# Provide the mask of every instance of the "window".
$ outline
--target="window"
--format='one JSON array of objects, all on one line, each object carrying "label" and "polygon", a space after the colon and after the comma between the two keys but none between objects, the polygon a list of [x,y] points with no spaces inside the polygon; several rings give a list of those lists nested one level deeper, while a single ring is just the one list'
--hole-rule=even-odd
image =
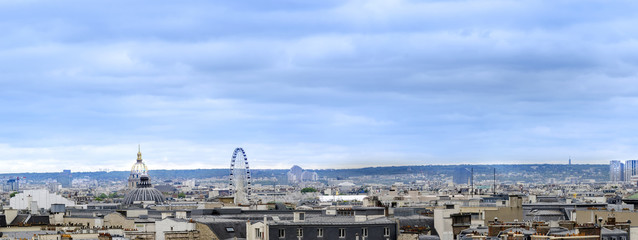
[{"label": "window", "polygon": [[362,237],[368,237],[368,228],[362,228]]},{"label": "window", "polygon": [[279,229],[279,238],[284,238],[285,236],[285,229]]},{"label": "window", "polygon": [[262,236],[262,234],[260,230],[261,229],[255,229],[255,236],[259,238],[263,237]]},{"label": "window", "polygon": [[317,237],[323,237],[324,233],[324,232],[323,228],[318,228],[317,231]]},{"label": "window", "polygon": [[390,234],[390,229],[387,227],[385,227],[384,230],[384,236],[389,236]]},{"label": "window", "polygon": [[303,221],[304,219],[305,221],[305,213],[299,213],[299,220]]},{"label": "window", "polygon": [[303,229],[302,228],[298,228],[297,231],[297,236],[299,237],[303,237]]},{"label": "window", "polygon": [[344,228],[340,228],[339,231],[339,237],[341,238],[345,238],[346,236],[346,232]]},{"label": "window", "polygon": [[345,216],[352,216],[354,215],[354,211],[350,210],[341,210],[337,212],[338,215]]},{"label": "window", "polygon": [[226,231],[230,233],[234,232],[234,228],[232,227],[226,227]]}]

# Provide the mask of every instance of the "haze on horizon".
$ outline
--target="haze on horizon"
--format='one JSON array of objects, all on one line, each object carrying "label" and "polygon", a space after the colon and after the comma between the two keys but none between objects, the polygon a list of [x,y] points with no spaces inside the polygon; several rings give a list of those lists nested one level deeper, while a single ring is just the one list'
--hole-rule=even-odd
[{"label": "haze on horizon", "polygon": [[245,148],[252,168],[288,168],[295,164],[305,168],[347,168],[373,166],[445,164],[566,163],[570,155],[574,163],[606,163],[612,159],[635,159],[638,154],[638,91],[637,74],[638,38],[636,1],[414,1],[402,0],[250,1],[228,2],[204,1],[181,2],[131,1],[31,1],[0,1],[0,116],[0,172],[96,171],[100,169],[127,170],[135,161],[138,143],[149,169],[227,168],[234,147]]}]

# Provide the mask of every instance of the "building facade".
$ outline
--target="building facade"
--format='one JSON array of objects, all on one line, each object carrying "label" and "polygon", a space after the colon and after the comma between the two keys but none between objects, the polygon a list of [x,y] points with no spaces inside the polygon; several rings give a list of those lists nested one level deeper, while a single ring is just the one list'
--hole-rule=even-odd
[{"label": "building facade", "polygon": [[318,180],[318,176],[317,172],[307,171],[296,165],[294,165],[287,174],[288,183],[292,184],[296,184],[302,182],[311,182],[316,181]]},{"label": "building facade", "polygon": [[19,183],[19,178],[15,178],[17,179],[11,179],[7,180],[6,184],[3,186],[3,190],[7,192],[19,191],[20,190]]},{"label": "building facade", "polygon": [[[383,208],[362,208],[339,211],[334,209],[325,211],[319,215],[302,212],[295,212],[292,220],[285,220],[278,218],[273,218],[265,217],[263,221],[257,221],[253,223],[247,223],[246,232],[246,239],[251,240],[299,240],[303,239],[312,240],[320,239],[369,240],[377,240],[397,239],[399,234],[398,229],[398,223],[385,217]],[[349,214],[342,214],[347,211]]]},{"label": "building facade", "polygon": [[610,170],[609,174],[611,183],[612,182],[621,182],[625,180],[624,171],[624,164],[619,160],[611,160],[610,163]]},{"label": "building facade", "polygon": [[72,183],[72,175],[71,170],[63,170],[63,172],[58,175],[57,182],[64,188],[70,188]]},{"label": "building facade", "polygon": [[625,161],[624,170],[624,181],[632,181],[632,178],[633,176],[634,180],[638,177],[638,160],[627,160]]}]

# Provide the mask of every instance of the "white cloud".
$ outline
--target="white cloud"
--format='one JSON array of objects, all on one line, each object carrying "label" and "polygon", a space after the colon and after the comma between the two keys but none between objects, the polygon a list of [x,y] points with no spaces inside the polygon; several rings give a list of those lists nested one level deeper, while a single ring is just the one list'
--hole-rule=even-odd
[{"label": "white cloud", "polygon": [[357,1],[213,3],[204,1],[187,3],[117,2],[102,3],[25,1],[0,3],[0,27],[5,32],[0,40],[0,115],[0,139],[3,163],[21,161],[6,171],[61,169],[81,161],[76,170],[97,168],[127,169],[133,156],[128,149],[139,141],[149,144],[149,166],[156,160],[162,168],[225,167],[228,156],[236,144],[248,146],[257,159],[268,166],[286,168],[302,159],[311,168],[370,165],[533,160],[550,162],[574,152],[581,152],[583,162],[625,157],[637,140],[631,135],[636,117],[634,97],[638,92],[634,79],[637,74],[635,12],[634,3],[526,1]]}]

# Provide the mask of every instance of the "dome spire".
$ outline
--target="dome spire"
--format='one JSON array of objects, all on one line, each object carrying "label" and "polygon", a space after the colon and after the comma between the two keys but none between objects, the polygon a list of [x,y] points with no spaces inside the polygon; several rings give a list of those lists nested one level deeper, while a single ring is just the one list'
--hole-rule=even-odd
[{"label": "dome spire", "polygon": [[138,148],[137,159],[138,162],[141,162],[142,160],[141,148],[140,144],[138,144]]}]

